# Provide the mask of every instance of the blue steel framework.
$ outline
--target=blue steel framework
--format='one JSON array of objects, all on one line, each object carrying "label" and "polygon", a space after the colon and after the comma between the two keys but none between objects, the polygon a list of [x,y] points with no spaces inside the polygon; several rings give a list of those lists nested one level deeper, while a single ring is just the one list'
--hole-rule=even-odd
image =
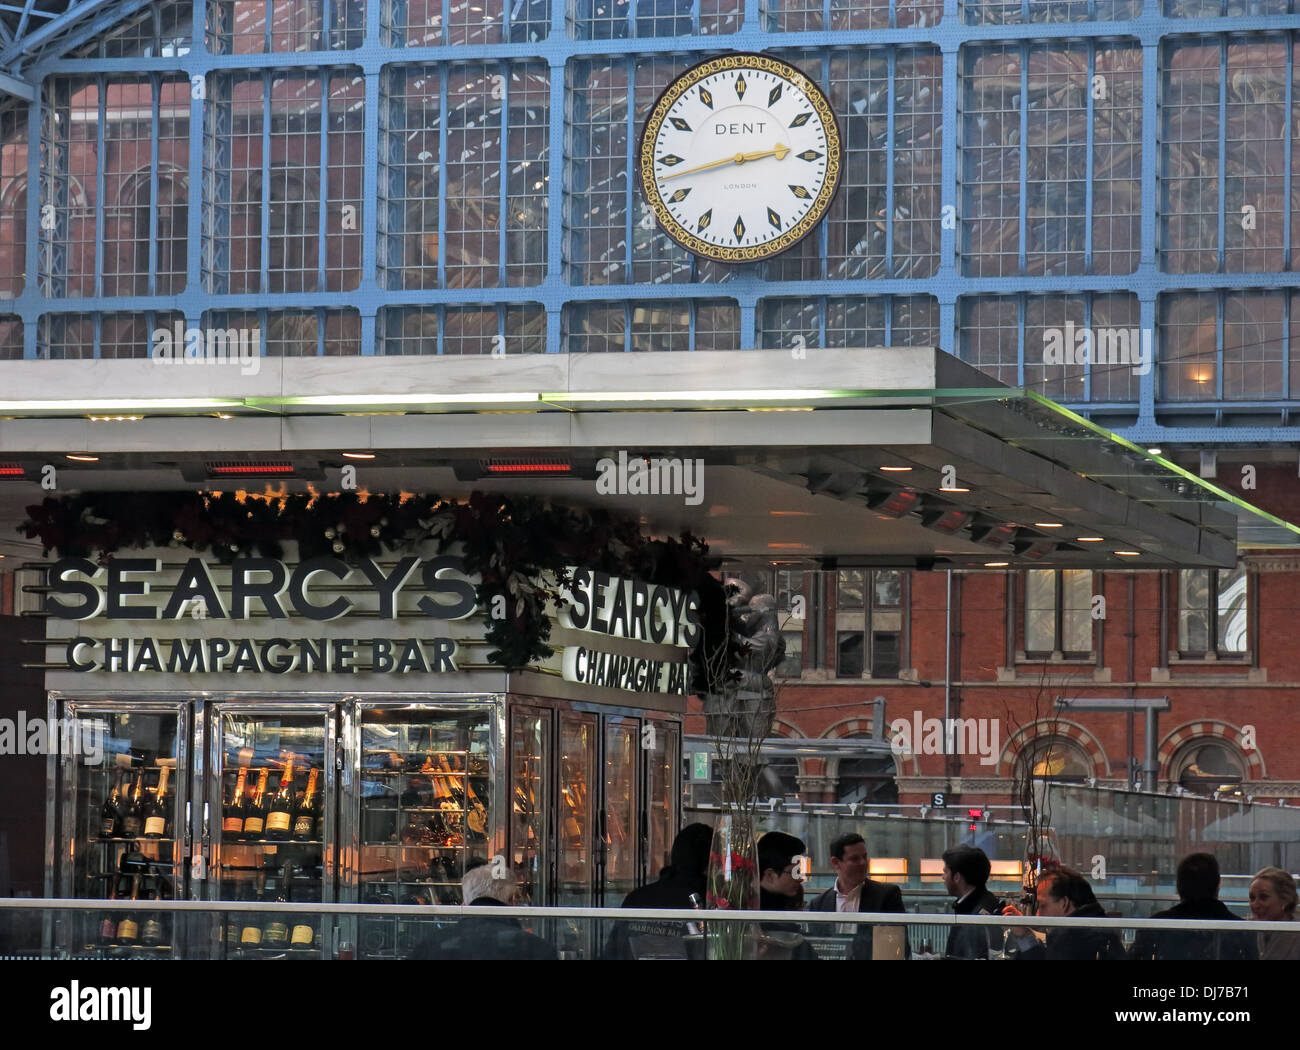
[{"label": "blue steel framework", "polygon": [[[757,0],[670,6],[662,0],[578,0],[572,5],[506,0],[491,32],[456,31],[448,0],[436,31],[411,36],[404,3],[371,1],[361,6],[325,0],[321,23],[302,39],[329,50],[270,53],[273,0],[269,1],[263,52],[230,53],[217,5],[194,4],[188,33],[158,29],[165,20],[145,3],[103,4],[89,0],[43,20],[32,6],[1,6],[0,62],[17,80],[0,83],[28,113],[27,183],[42,187],[26,198],[26,225],[25,282],[0,321],[21,320],[24,357],[39,357],[42,318],[67,312],[91,316],[97,333],[105,314],[178,314],[197,327],[209,311],[317,312],[317,352],[326,352],[325,312],[357,312],[360,354],[374,353],[392,309],[422,309],[437,319],[437,339],[415,352],[445,352],[446,312],[469,307],[495,314],[503,337],[512,308],[544,312],[546,351],[561,352],[574,317],[594,303],[607,303],[630,320],[637,308],[678,303],[695,347],[698,296],[735,303],[740,349],[784,342],[762,323],[782,299],[811,304],[816,323],[800,329],[807,346],[826,345],[828,301],[888,297],[880,311],[886,341],[912,302],[937,306],[939,345],[972,357],[970,334],[958,329],[963,305],[1007,295],[1017,312],[1015,378],[1023,382],[1038,362],[1026,346],[1026,313],[1040,297],[1136,295],[1140,329],[1157,331],[1163,293],[1209,293],[1214,306],[1216,398],[1158,397],[1159,369],[1139,377],[1135,400],[1101,401],[1090,383],[1080,410],[1117,423],[1134,440],[1264,443],[1293,440],[1289,413],[1300,405],[1290,385],[1223,401],[1225,302],[1248,290],[1297,287],[1291,271],[1292,91],[1295,69],[1293,0],[1265,0],[1247,17],[1233,0],[1179,7],[1205,17],[1168,17],[1177,1],[1101,2],[966,4],[944,0],[939,24],[931,24],[937,5],[829,0],[802,9],[769,7]],[[579,283],[572,258],[575,197],[582,194],[572,146],[586,131],[575,120],[588,64],[614,51],[635,79],[636,61],[671,57],[665,68],[680,68],[719,50],[780,50],[827,79],[836,54],[846,60],[869,49],[889,65],[885,141],[893,141],[898,108],[892,84],[899,56],[934,48],[940,60],[942,136],[939,205],[954,221],[923,217],[940,226],[932,274],[899,277],[894,257],[906,217],[898,211],[894,150],[884,150],[884,206],[865,217],[885,226],[886,276],[843,277],[827,264],[829,223],[819,236],[820,257],[779,268],[708,269],[680,260],[655,273],[663,246],[651,246],[645,275],[628,265],[620,282]],[[1082,49],[1092,78],[1098,52],[1109,42],[1141,50],[1140,196],[1138,265],[1130,272],[1087,272],[1093,246],[1084,246],[1084,273],[1026,273],[1027,203],[1037,189],[1023,147],[1007,181],[1019,206],[1015,272],[973,276],[958,251],[971,230],[963,210],[963,65],[991,45],[1022,50],[1020,91],[1007,94],[1021,121],[1016,143],[1031,143],[1027,94],[1031,49]],[[445,252],[438,253],[439,281],[398,289],[383,274],[392,257],[383,249],[386,162],[383,158],[385,78],[399,67],[418,64],[442,77],[462,62],[500,69],[507,93],[517,64],[544,65],[549,117],[539,160],[547,161],[543,230],[525,236],[530,254],[545,240],[544,263],[525,283],[502,279],[497,286],[447,287]],[[222,294],[221,241],[230,215],[222,196],[221,126],[208,99],[214,85],[314,74],[325,109],[331,80],[360,81],[359,271],[355,286],[272,290],[268,282],[271,206],[260,207],[260,289]],[[1161,55],[1198,38],[1220,47],[1217,157],[1225,157],[1230,102],[1227,38],[1248,45],[1262,33],[1285,50],[1282,213],[1286,216],[1279,266],[1269,271],[1229,272],[1227,176],[1219,163],[1216,272],[1165,272],[1159,247],[1162,163],[1169,160],[1154,102],[1171,84],[1162,74]],[[22,102],[23,85],[58,85],[61,77],[146,76],[153,82],[149,201],[159,201],[159,85],[180,71],[190,82],[184,291],[157,294],[157,216],[151,209],[146,295],[103,295],[105,199],[95,195],[95,294],[67,296],[64,218],[76,202],[67,144],[51,131],[48,90]],[[156,29],[143,55],[90,47],[119,22],[152,10]],[[630,178],[622,179],[622,224],[629,264],[642,225]],[[1093,215],[1093,101],[1085,101],[1083,216]],[[1282,383],[1289,372],[1292,296],[1279,300]],[[328,200],[315,206],[318,277],[325,282]],[[262,187],[268,184],[270,119],[263,120]],[[501,203],[507,208],[507,147],[501,150]],[[628,157],[639,122],[625,105]],[[439,195],[437,230],[445,234],[446,190]],[[1162,425],[1157,412],[1178,408],[1177,426]],[[796,27],[865,24],[895,28],[802,29]],[[509,100],[500,109],[504,135],[511,134]],[[328,145],[312,161],[324,174],[329,164]],[[514,341],[520,351],[541,345],[531,338]],[[1243,425],[1219,429],[1224,412]],[[445,118],[438,156],[446,158]],[[1132,14],[1128,21],[1088,21]]]}]

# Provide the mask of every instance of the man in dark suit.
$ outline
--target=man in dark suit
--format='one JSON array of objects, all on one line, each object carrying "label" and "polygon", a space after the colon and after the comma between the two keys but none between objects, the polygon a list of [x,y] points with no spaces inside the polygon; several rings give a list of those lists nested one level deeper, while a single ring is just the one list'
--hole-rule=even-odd
[{"label": "man in dark suit", "polygon": [[[1191,960],[1254,960],[1258,958],[1256,940],[1249,934],[1222,933],[1215,931],[1182,930],[1167,932],[1145,929],[1138,931],[1129,955],[1130,959]],[[1216,857],[1207,853],[1195,853],[1182,858],[1176,870],[1176,889],[1181,902],[1172,908],[1154,913],[1151,918],[1223,920],[1240,920],[1218,899],[1220,871]]]},{"label": "man in dark suit", "polygon": [[[985,888],[991,872],[991,864],[984,851],[970,844],[961,844],[943,851],[943,877],[946,890],[956,899],[952,909],[955,915],[1003,915],[1004,904]],[[950,930],[945,959],[988,960],[1003,941],[1004,931],[994,926],[972,926],[957,926]]]},{"label": "man in dark suit", "polygon": [[[823,893],[812,903],[810,910],[825,912],[906,912],[899,886],[874,881],[867,877],[869,863],[866,842],[860,834],[850,832],[837,837],[830,845],[831,864],[837,876],[835,885]],[[856,925],[850,955],[857,959],[872,959],[873,925]],[[910,957],[907,947],[905,927],[903,931],[904,958]]]}]

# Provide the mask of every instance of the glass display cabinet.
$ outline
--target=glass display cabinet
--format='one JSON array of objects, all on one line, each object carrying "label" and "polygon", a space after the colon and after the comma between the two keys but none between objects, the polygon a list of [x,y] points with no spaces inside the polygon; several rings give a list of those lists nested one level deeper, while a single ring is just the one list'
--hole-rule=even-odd
[{"label": "glass display cabinet", "polygon": [[[205,807],[203,840],[208,850],[208,890],[211,900],[312,903],[332,899],[335,810],[334,743],[337,721],[333,705],[313,702],[275,705],[254,702],[219,702],[210,707],[209,769],[212,780]],[[218,955],[228,958],[322,958],[327,948],[328,933],[318,919],[267,912],[228,914],[225,928],[217,933]]]},{"label": "glass display cabinet", "polygon": [[62,742],[51,748],[47,829],[54,860],[48,875],[59,895],[72,898],[138,901],[138,910],[70,913],[58,918],[50,934],[60,949],[78,958],[162,958],[176,955],[176,930],[168,912],[149,911],[149,902],[183,895],[187,848],[189,711],[184,704],[61,701],[51,698],[48,725],[63,725]]},{"label": "glass display cabinet", "polygon": [[[488,697],[412,702],[355,702],[349,738],[354,744],[349,771],[355,782],[347,803],[352,818],[355,862],[351,880],[359,902],[377,904],[461,904],[461,879],[469,866],[492,861],[503,837],[495,823],[497,733],[503,707],[499,700]],[[359,958],[408,958],[437,928],[431,919],[360,918],[356,931],[356,953]]]}]

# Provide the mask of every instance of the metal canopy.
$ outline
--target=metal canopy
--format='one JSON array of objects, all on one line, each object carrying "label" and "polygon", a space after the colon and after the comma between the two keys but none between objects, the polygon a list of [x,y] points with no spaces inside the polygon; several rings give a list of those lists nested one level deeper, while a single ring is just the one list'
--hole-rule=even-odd
[{"label": "metal canopy", "polygon": [[[831,567],[882,564],[964,568],[1232,566],[1236,561],[1239,518],[1257,532],[1294,544],[1299,530],[1031,392],[1003,387],[937,348],[812,351],[803,360],[783,351],[353,359],[261,359],[255,377],[231,365],[165,367],[150,361],[17,362],[6,365],[7,386],[0,403],[0,460],[22,465],[28,480],[0,482],[0,514],[12,527],[43,494],[37,484],[43,464],[58,465],[60,491],[231,488],[232,482],[205,480],[208,461],[278,458],[297,471],[285,488],[338,490],[346,450],[364,450],[375,458],[355,463],[360,486],[373,491],[423,491],[458,497],[476,489],[535,495],[632,514],[656,531],[690,530],[704,537],[719,556]],[[602,494],[595,481],[601,459],[615,462],[624,457],[703,461],[703,490],[697,495]],[[499,476],[487,460],[536,457],[569,470],[562,476]],[[65,460],[80,451],[100,457],[90,466]],[[108,413],[144,418],[92,422],[86,417]],[[260,492],[266,481],[244,480],[238,485]],[[0,527],[0,545],[13,531]]]}]

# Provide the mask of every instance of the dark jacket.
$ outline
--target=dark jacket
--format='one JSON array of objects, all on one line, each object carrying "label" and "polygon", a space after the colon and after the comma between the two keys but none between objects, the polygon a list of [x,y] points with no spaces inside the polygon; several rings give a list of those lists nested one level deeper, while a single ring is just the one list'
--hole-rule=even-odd
[{"label": "dark jacket", "polygon": [[[471,917],[459,920],[454,926],[439,932],[419,945],[413,955],[415,959],[438,960],[556,960],[556,950],[541,937],[525,932],[517,920],[498,917]],[[488,896],[471,901],[472,905],[501,907],[503,903]]]},{"label": "dark jacket", "polygon": [[[785,959],[809,961],[818,959],[815,949],[806,940],[802,925],[797,923],[767,923],[761,924],[759,937],[760,943],[759,957],[766,959]],[[798,912],[802,901],[797,897],[786,897],[760,888],[760,909],[766,911],[775,910]]]},{"label": "dark jacket", "polygon": [[[1091,928],[1083,929],[1061,928],[1048,929],[1046,940],[1046,959],[1051,960],[1119,960],[1127,958],[1119,934],[1111,930]],[[1104,918],[1104,911],[1097,902],[1076,908],[1070,917],[1079,918]]]},{"label": "dark jacket", "polygon": [[[900,887],[867,879],[863,883],[859,899],[858,912],[875,913],[883,912],[896,913],[906,913]],[[856,927],[850,951],[850,958],[871,960],[874,924],[863,924]],[[808,910],[822,912],[834,912],[836,908],[836,889],[834,885],[814,900]],[[910,958],[910,948],[904,934],[905,958]]]},{"label": "dark jacket", "polygon": [[[629,920],[616,922],[606,945],[604,957],[608,959],[688,959],[700,954],[699,942],[686,940],[691,931],[682,922],[649,920]],[[705,878],[682,872],[671,866],[664,869],[657,881],[634,890],[626,896],[622,908],[690,910],[694,907],[689,896],[697,893],[702,900],[705,893]]]},{"label": "dark jacket", "polygon": [[[1139,930],[1129,954],[1129,959],[1196,960],[1257,960],[1258,954],[1254,936],[1245,932],[1241,934],[1212,931],[1180,930],[1166,932],[1149,929]],[[1201,901],[1183,901],[1171,908],[1151,915],[1156,919],[1211,920],[1241,920],[1218,899]]]},{"label": "dark jacket", "polygon": [[[986,927],[964,926],[951,928],[945,953],[945,959],[988,960],[990,950],[998,947],[1005,935],[1000,928],[991,925]],[[952,906],[954,915],[1001,914],[1000,901],[984,888],[972,892],[963,899]]]}]

